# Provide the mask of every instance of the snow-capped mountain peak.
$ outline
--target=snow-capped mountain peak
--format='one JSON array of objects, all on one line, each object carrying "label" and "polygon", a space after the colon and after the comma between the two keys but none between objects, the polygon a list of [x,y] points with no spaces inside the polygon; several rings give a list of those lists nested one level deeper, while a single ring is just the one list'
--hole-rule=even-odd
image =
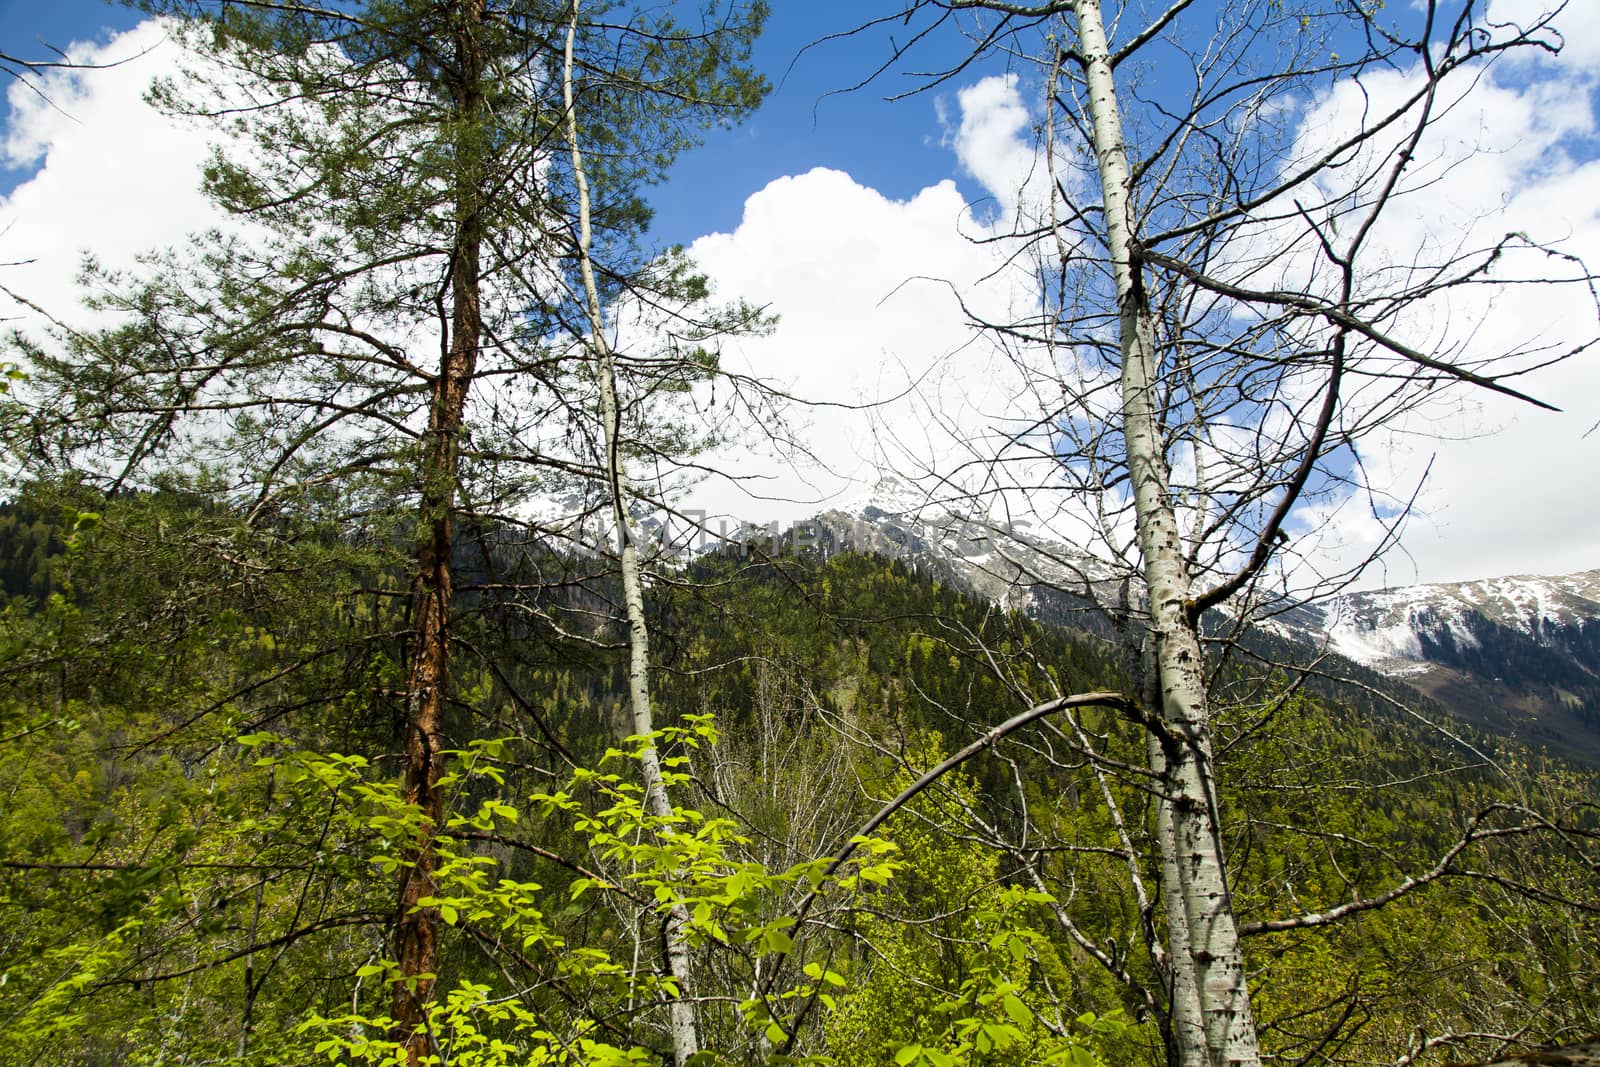
[{"label": "snow-capped mountain peak", "polygon": [[1294,610],[1283,617],[1284,628],[1302,638],[1324,636],[1329,647],[1348,658],[1388,674],[1412,674],[1434,660],[1431,649],[1443,640],[1460,649],[1478,648],[1489,628],[1501,628],[1524,636],[1543,647],[1561,641],[1567,632],[1600,621],[1600,569],[1561,576],[1510,576],[1466,582],[1440,583],[1347,594]]}]

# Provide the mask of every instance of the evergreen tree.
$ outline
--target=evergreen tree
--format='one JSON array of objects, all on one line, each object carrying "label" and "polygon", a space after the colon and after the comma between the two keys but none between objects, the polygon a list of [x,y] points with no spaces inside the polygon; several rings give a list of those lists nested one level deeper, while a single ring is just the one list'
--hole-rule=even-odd
[{"label": "evergreen tree", "polygon": [[[41,459],[88,468],[111,488],[204,472],[257,523],[334,508],[382,538],[400,536],[414,543],[401,691],[405,797],[422,815],[400,873],[393,948],[400,967],[394,1013],[413,1063],[428,1050],[424,1024],[438,957],[433,837],[441,829],[459,513],[514,511],[536,488],[597,474],[582,444],[590,434],[586,375],[571,373],[576,302],[567,286],[577,223],[562,101],[562,39],[570,8],[537,0],[387,0],[362,4],[154,2],[149,10],[181,18],[177,32],[198,59],[186,78],[157,90],[167,109],[210,121],[233,139],[206,169],[206,191],[242,224],[106,283],[100,307],[119,316],[119,326],[25,346],[36,375],[32,418],[12,427]],[[657,307],[685,309],[705,293],[678,257],[639,265],[637,245],[649,218],[640,194],[705,125],[734,121],[760,99],[764,84],[747,68],[748,47],[764,16],[760,5],[713,5],[682,22],[672,9],[617,4],[587,8],[575,31],[591,176],[607,195],[593,204],[595,251],[615,292],[647,291]],[[681,361],[639,360],[656,379],[682,380]]]}]

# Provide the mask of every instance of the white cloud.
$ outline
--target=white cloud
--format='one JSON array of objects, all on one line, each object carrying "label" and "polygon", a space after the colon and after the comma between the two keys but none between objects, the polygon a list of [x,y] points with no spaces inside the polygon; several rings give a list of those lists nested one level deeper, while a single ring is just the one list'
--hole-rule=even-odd
[{"label": "white cloud", "polygon": [[860,494],[877,482],[879,464],[949,471],[978,438],[1005,424],[1017,425],[1022,376],[1009,358],[972,326],[965,308],[1007,321],[1021,292],[1009,283],[998,246],[976,243],[961,234],[968,209],[952,181],[940,182],[907,201],[892,201],[838,171],[821,169],[776,180],[747,200],[742,224],[732,233],[701,237],[689,250],[714,280],[718,297],[765,303],[781,320],[772,336],[741,341],[729,353],[729,367],[772,382],[808,400],[828,405],[875,405],[868,411],[832,406],[792,407],[796,431],[818,462],[793,472],[791,455],[775,454],[761,460],[743,450],[710,460],[736,469],[754,495],[778,499],[757,503],[726,487],[702,486],[694,500],[710,510],[788,519],[814,514],[820,504]]},{"label": "white cloud", "polygon": [[957,92],[959,117],[945,138],[963,169],[973,176],[994,200],[999,220],[1013,221],[1021,210],[1042,203],[1048,191],[1048,177],[1043,157],[1031,134],[1032,119],[1021,93],[1020,80],[1015,73],[987,77]]},{"label": "white cloud", "polygon": [[1488,7],[1488,23],[1493,24],[1509,24],[1525,32],[1533,32],[1536,27],[1547,26],[1555,33],[1545,32],[1540,36],[1561,44],[1561,60],[1566,70],[1582,69],[1593,71],[1600,67],[1600,37],[1593,30],[1600,21],[1600,0],[1492,0]]},{"label": "white cloud", "polygon": [[[968,310],[1004,322],[1038,312],[1018,266],[1005,266],[1006,244],[976,241],[1008,228],[1039,169],[1027,110],[1014,77],[985,79],[960,92],[949,140],[956,162],[977,178],[1005,209],[989,227],[975,221],[952,181],[935,181],[907,200],[891,200],[838,171],[820,169],[778,180],[751,195],[735,231],[702,237],[691,248],[724,298],[744,297],[782,316],[776,334],[741,342],[728,353],[729,364],[809,398],[843,404],[884,401],[871,411],[794,406],[792,429],[822,463],[794,470],[786,456],[740,446],[707,458],[747,481],[705,483],[693,499],[710,510],[766,519],[795,518],[871,489],[879,463],[953,470],[967,458],[996,452],[998,434],[1019,432],[1052,402],[1038,351],[1018,363],[971,327]],[[32,261],[3,271],[0,282],[51,308],[71,308],[79,298],[71,280],[84,249],[113,266],[219,221],[196,189],[206,138],[165,120],[141,102],[144,85],[178,63],[157,25],[148,23],[108,45],[73,52],[88,61],[152,50],[119,68],[54,77],[47,86],[58,112],[13,85],[3,147],[10,160],[38,163],[39,171],[0,204],[0,259]],[[1600,431],[1583,436],[1600,418],[1600,379],[1593,356],[1533,376],[1526,387],[1569,409],[1556,417],[1490,396],[1473,396],[1463,411],[1430,411],[1433,422],[1399,429],[1366,454],[1376,478],[1401,490],[1433,458],[1424,516],[1412,522],[1405,543],[1416,569],[1398,555],[1382,580],[1441,579],[1600,566],[1600,495],[1588,490],[1600,469]],[[1438,157],[1457,164],[1384,234],[1397,250],[1444,233],[1455,239],[1464,215],[1494,230],[1521,228],[1536,236],[1568,236],[1570,247],[1600,265],[1600,224],[1591,190],[1600,186],[1600,165],[1569,154],[1594,131],[1588,94],[1565,93],[1564,67],[1485,80],[1471,106],[1454,109],[1439,130]],[[1560,344],[1595,336],[1594,314],[1573,293],[1524,287],[1503,293],[1473,343],[1506,346],[1539,335]],[[1351,553],[1375,535],[1362,499],[1351,499],[1338,511],[1306,516]],[[1445,308],[1435,321],[1452,335],[1481,308]],[[1337,96],[1308,111],[1320,123],[1336,122],[1345,104]]]},{"label": "white cloud", "polygon": [[142,100],[152,79],[175,71],[180,53],[157,22],[148,21],[104,44],[75,44],[67,51],[74,62],[115,65],[98,70],[54,72],[38,83],[39,94],[17,81],[8,88],[4,151],[11,166],[37,165],[37,172],[0,202],[0,262],[28,264],[0,269],[0,283],[63,317],[71,318],[81,295],[73,281],[86,252],[108,265],[130,264],[137,253],[181,244],[189,234],[218,224],[220,216],[199,192],[200,168],[209,151],[207,136],[198,129],[177,127]]},{"label": "white cloud", "polygon": [[[1560,573],[1600,567],[1600,496],[1587,490],[1600,476],[1600,431],[1589,432],[1600,419],[1600,349],[1509,383],[1565,410],[1557,414],[1484,390],[1458,389],[1370,438],[1362,450],[1367,474],[1379,488],[1404,497],[1427,477],[1399,551],[1365,585],[1465,579],[1505,573]],[[1600,265],[1600,209],[1591,192],[1600,184],[1600,162],[1573,153],[1595,133],[1593,81],[1580,62],[1494,68],[1447,108],[1419,146],[1409,184],[1413,191],[1393,202],[1374,234],[1374,262],[1434,263],[1463,249],[1488,248],[1511,233],[1555,245],[1564,253]],[[1600,338],[1594,296],[1586,283],[1459,288],[1432,299],[1401,322],[1409,342],[1435,355],[1465,363],[1504,353],[1525,353],[1511,362],[1526,366]],[[1392,72],[1365,80],[1365,96],[1348,83],[1308,110],[1307,136],[1324,140],[1401,97],[1414,85],[1409,72]],[[1318,509],[1302,517],[1303,529],[1322,531],[1325,558],[1353,560],[1382,537],[1363,495],[1355,495],[1336,510]],[[1580,269],[1537,250],[1503,255],[1495,271],[1500,278],[1575,277]]]}]

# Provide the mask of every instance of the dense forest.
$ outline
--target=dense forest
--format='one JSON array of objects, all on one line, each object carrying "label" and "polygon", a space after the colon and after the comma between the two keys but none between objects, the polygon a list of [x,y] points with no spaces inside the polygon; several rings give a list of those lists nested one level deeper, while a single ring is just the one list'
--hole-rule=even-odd
[{"label": "dense forest", "polygon": [[[1106,770],[1137,759],[1142,731],[1111,710],[1022,734],[961,764],[897,811],[842,868],[826,863],[903,786],[1020,707],[1016,691],[1125,687],[1114,645],[977,604],[894,561],[848,553],[759,559],[721,553],[683,567],[652,601],[663,758],[680,789],[669,836],[641,810],[626,722],[626,668],[614,570],[484,526],[464,538],[447,741],[451,757],[437,907],[442,920],[436,1025],[446,1063],[657,1062],[665,1053],[660,927],[668,900],[691,901],[697,1011],[709,1062],[893,1063],[1161,1062],[1160,977],[1143,925],[1155,922],[1129,872],[1159,884],[1142,841],[1152,817],[1142,783]],[[36,484],[8,509],[3,555],[39,562],[8,569],[5,645],[4,973],[5,1063],[387,1062],[395,870],[416,819],[397,792],[406,606],[403,540],[314,527],[261,530],[203,498],[158,492],[90,502],[82,491]],[[1280,1058],[1371,1062],[1426,1036],[1526,1028],[1561,1037],[1599,1024],[1600,920],[1595,913],[1593,772],[1481,737],[1492,766],[1405,718],[1290,691],[1291,678],[1235,675],[1220,747],[1235,898],[1249,938],[1264,1043]],[[1437,868],[1444,876],[1334,925],[1283,922],[1384,896]],[[1096,737],[1099,763],[1085,761],[1070,731]]]},{"label": "dense forest", "polygon": [[[1000,500],[1048,501],[1081,536],[1051,573],[980,594],[906,554],[892,560],[833,540],[706,530],[685,502],[697,482],[750,447],[804,460],[804,399],[724,358],[730,344],[784,327],[758,306],[723,298],[684,250],[653,245],[648,193],[704,135],[750,116],[771,87],[752,57],[766,5],[499,0],[143,0],[191,60],[150,91],[156,106],[216,137],[203,188],[230,223],[125,266],[86,262],[82,307],[46,310],[26,300],[0,354],[0,455],[11,480],[0,506],[0,1065],[339,1064],[476,1067],[764,1064],[1240,1067],[1448,1063],[1600,1032],[1600,786],[1594,768],[1478,730],[1377,676],[1331,677],[1324,656],[1253,628],[1290,603],[1345,587],[1398,535],[1408,507],[1374,504],[1371,554],[1325,566],[1295,522],[1342,492],[1370,493],[1360,448],[1444,396],[1491,394],[1547,408],[1519,379],[1572,356],[1520,341],[1488,354],[1425,334],[1457,292],[1534,282],[1594,294],[1580,261],[1517,234],[1397,268],[1382,223],[1435,181],[1420,149],[1456,91],[1504,53],[1556,51],[1547,27],[1373,5],[1187,4],[1106,19],[1099,4],[910,0],[874,21],[906,28],[883,62],[929,86],[999,57],[1036,83],[1039,188],[1004,239],[1016,321],[972,320],[1043,408],[965,441],[959,471],[907,458],[981,527]],[[1404,67],[1417,82],[1332,146],[1305,143],[1279,121],[1293,100]],[[945,70],[916,68],[910,45],[945,33],[966,50]],[[1194,85],[1139,80],[1175,48],[1193,64]],[[1538,668],[1508,649],[1507,676]]]}]

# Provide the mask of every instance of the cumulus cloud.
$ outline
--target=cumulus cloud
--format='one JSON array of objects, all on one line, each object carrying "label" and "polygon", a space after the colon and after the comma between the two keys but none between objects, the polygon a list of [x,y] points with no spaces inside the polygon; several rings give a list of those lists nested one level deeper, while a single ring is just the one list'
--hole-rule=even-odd
[{"label": "cumulus cloud", "polygon": [[958,116],[940,115],[947,128],[945,140],[963,169],[978,181],[993,200],[995,222],[1010,222],[1043,202],[1048,193],[1048,174],[1044,159],[1031,132],[1032,121],[1018,74],[1010,73],[987,77],[957,92]]},{"label": "cumulus cloud", "polygon": [[[1427,266],[1510,239],[1514,247],[1530,240],[1559,250],[1558,257],[1539,249],[1510,250],[1497,262],[1493,276],[1501,280],[1564,279],[1563,283],[1476,286],[1442,292],[1406,314],[1398,324],[1413,346],[1465,365],[1511,353],[1503,366],[1535,367],[1558,355],[1594,345],[1600,331],[1595,296],[1578,261],[1600,264],[1600,206],[1589,191],[1600,184],[1600,163],[1581,150],[1595,132],[1594,61],[1582,52],[1558,64],[1494,66],[1445,109],[1418,147],[1406,192],[1389,207],[1374,234],[1373,263]],[[1600,567],[1600,498],[1584,490],[1600,469],[1600,390],[1600,351],[1594,348],[1515,380],[1513,385],[1564,410],[1554,414],[1502,395],[1460,387],[1368,438],[1361,452],[1365,476],[1382,492],[1380,509],[1422,488],[1400,548],[1366,584],[1465,579],[1501,573],[1560,573]],[[1395,70],[1333,91],[1307,111],[1305,141],[1324,140],[1354,126],[1362,114],[1403,98],[1415,83],[1413,73]],[[1302,515],[1301,530],[1317,536],[1324,561],[1353,560],[1383,539],[1371,499],[1359,493]]]},{"label": "cumulus cloud", "polygon": [[0,262],[23,265],[0,268],[0,284],[69,319],[81,296],[74,281],[84,255],[90,254],[109,266],[129,265],[139,253],[181,244],[188,235],[217,225],[222,217],[200,193],[201,167],[211,148],[203,130],[175,125],[143,101],[152,79],[175,69],[181,55],[157,21],[149,21],[102,44],[74,44],[67,52],[73,62],[111,65],[83,72],[56,70],[36,83],[39,93],[17,81],[8,87],[4,153],[7,165],[37,169],[0,202]]},{"label": "cumulus cloud", "polygon": [[[786,419],[763,427],[797,442],[803,455],[743,439],[705,459],[730,475],[700,483],[689,502],[712,512],[764,520],[797,518],[871,491],[882,467],[979,479],[974,460],[1041,433],[1039,413],[1051,410],[1049,352],[1007,350],[971,326],[974,315],[1005,323],[1040,313],[1028,271],[1003,239],[1044,178],[1022,87],[1013,75],[980,80],[958,92],[944,128],[952,163],[980,181],[997,208],[971,210],[952,182],[935,175],[910,199],[892,200],[841,171],[820,169],[782,178],[751,194],[735,230],[703,236],[690,249],[722,296],[765,305],[781,319],[773,335],[740,341],[726,352],[726,365],[823,405],[790,405]],[[79,297],[71,280],[84,250],[115,266],[219,221],[196,189],[207,146],[202,132],[175,126],[142,103],[143,87],[179,61],[156,24],[148,23],[106,45],[74,49],[74,57],[93,62],[150,51],[114,69],[51,77],[52,109],[13,85],[4,143],[7,160],[38,170],[0,204],[0,260],[29,262],[6,270],[0,282],[45,306],[70,309]],[[1370,447],[1363,457],[1375,480],[1403,493],[1431,462],[1423,512],[1407,529],[1405,549],[1377,579],[1397,582],[1600,567],[1600,498],[1585,489],[1600,469],[1600,381],[1591,356],[1532,375],[1523,385],[1568,409],[1554,416],[1487,394],[1428,410]],[[1600,224],[1591,190],[1600,182],[1600,167],[1582,148],[1593,137],[1592,72],[1600,57],[1569,43],[1569,62],[1511,68],[1483,79],[1474,98],[1450,111],[1432,150],[1445,167],[1384,234],[1398,256],[1443,234],[1461,241],[1462,218],[1491,232],[1520,229],[1600,263]],[[1583,291],[1526,287],[1501,292],[1487,319],[1478,306],[1444,307],[1435,320],[1441,343],[1467,338],[1481,346],[1570,345],[1595,336],[1594,313]],[[1305,516],[1300,530],[1323,529],[1329,563],[1369,545],[1378,533],[1366,498],[1354,496]],[[1348,119],[1360,102],[1336,93],[1307,107],[1308,121],[1329,126]],[[1537,0],[1495,0],[1495,17],[1514,17]],[[1038,484],[1047,478],[1036,469],[1013,480]]]},{"label": "cumulus cloud", "polygon": [[970,240],[968,208],[952,181],[939,182],[906,201],[891,200],[836,170],[819,169],[773,182],[747,200],[741,225],[732,233],[703,236],[689,250],[716,283],[718,297],[764,303],[780,320],[771,336],[742,341],[728,352],[729,368],[768,381],[810,403],[792,405],[792,431],[810,457],[777,449],[762,460],[745,450],[710,460],[738,475],[745,490],[701,486],[695,500],[710,510],[778,519],[800,518],[871,489],[885,468],[909,473],[948,472],[973,452],[991,446],[981,438],[1019,427],[1019,393],[1025,388],[1022,368],[972,324],[971,312],[1007,321],[1029,297],[1007,271],[999,248]]},{"label": "cumulus cloud", "polygon": [[1503,24],[1522,32],[1538,33],[1542,38],[1560,46],[1562,63],[1569,75],[1578,71],[1593,73],[1600,65],[1600,37],[1592,29],[1600,20],[1600,0],[1492,0],[1488,7],[1487,15],[1489,24]]}]

